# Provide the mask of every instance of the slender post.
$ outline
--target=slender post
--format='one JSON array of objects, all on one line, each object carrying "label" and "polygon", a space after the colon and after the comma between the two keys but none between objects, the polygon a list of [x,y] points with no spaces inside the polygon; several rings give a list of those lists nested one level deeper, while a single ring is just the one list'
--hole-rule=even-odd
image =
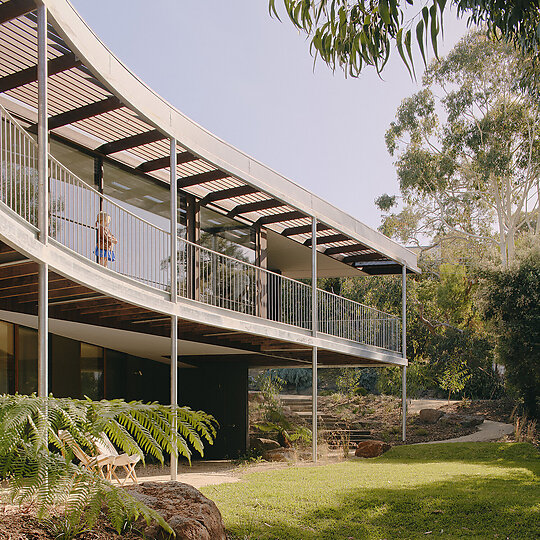
[{"label": "slender post", "polygon": [[[47,8],[43,5],[38,3],[37,12],[37,37],[38,59],[38,218],[39,240],[47,246],[48,240],[48,116],[47,93]],[[47,398],[48,392],[48,265],[40,262],[38,272],[38,396]]]},{"label": "slender post", "polygon": [[48,240],[48,128],[47,78],[48,76],[47,57],[48,53],[47,48],[47,8],[40,3],[37,8],[37,15],[38,67],[38,220],[39,238],[42,243],[47,244]]},{"label": "slender post", "polygon": [[[318,323],[317,281],[317,240],[316,236],[317,228],[317,219],[313,217],[312,222],[312,331],[313,337],[317,337]],[[318,434],[317,411],[317,383],[318,379],[317,374],[317,347],[313,345],[312,356],[312,458],[313,462],[317,462],[317,438]]]},{"label": "slender post", "polygon": [[[406,310],[407,306],[406,297],[406,267],[404,264],[402,267],[402,355],[404,360],[407,360],[406,341]],[[402,440],[406,442],[406,428],[407,400],[406,386],[407,380],[407,367],[405,364],[402,369]]]},{"label": "slender post", "polygon": [[48,264],[40,263],[38,269],[38,362],[38,397],[48,397]]},{"label": "slender post", "polygon": [[[178,317],[174,314],[171,318],[171,406],[174,412],[176,413],[178,388],[178,345]],[[177,447],[175,442],[173,441],[170,464],[170,472],[171,480],[175,481],[177,478],[178,460],[177,455]],[[176,431],[177,427],[177,419],[175,414],[173,417],[173,431]]]},{"label": "slender post", "polygon": [[[178,251],[177,228],[177,193],[176,170],[176,140],[171,137],[170,144],[170,208],[171,216],[170,225],[171,247],[170,245],[171,257],[171,280],[170,284],[171,300],[173,303],[177,303],[178,283]],[[174,412],[178,404],[178,318],[176,314],[171,317],[171,405]],[[173,442],[172,447],[170,466],[170,476],[173,481],[177,479],[177,474],[178,460],[176,455],[177,449],[176,444]],[[177,427],[177,419],[175,414],[173,417],[173,430],[176,431]]]},{"label": "slender post", "polygon": [[171,137],[170,144],[170,211],[171,215],[170,226],[171,244],[170,248],[171,254],[171,281],[170,285],[171,297],[171,301],[177,303],[178,283],[178,260],[177,215],[177,191],[176,168],[176,140]]}]

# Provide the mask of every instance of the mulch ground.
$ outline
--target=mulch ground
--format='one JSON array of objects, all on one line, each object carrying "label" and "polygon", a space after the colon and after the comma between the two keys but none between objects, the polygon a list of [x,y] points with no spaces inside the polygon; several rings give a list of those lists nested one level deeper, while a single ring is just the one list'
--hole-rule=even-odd
[{"label": "mulch ground", "polygon": [[[30,506],[18,506],[4,505],[0,504],[0,539],[5,540],[53,540],[57,538],[60,531],[57,529],[55,533],[53,523],[59,519],[57,515],[49,520],[38,521],[35,510]],[[121,536],[117,534],[115,530],[107,524],[106,518],[103,516],[96,524],[91,531],[84,531],[75,537],[80,540],[139,540],[143,537],[135,532],[127,532]]]}]

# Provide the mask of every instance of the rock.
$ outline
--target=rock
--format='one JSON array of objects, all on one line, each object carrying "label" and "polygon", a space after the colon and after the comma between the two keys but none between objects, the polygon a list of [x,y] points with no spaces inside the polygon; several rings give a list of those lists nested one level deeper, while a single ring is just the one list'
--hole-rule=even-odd
[{"label": "rock", "polygon": [[263,453],[263,458],[268,461],[285,462],[297,461],[297,455],[295,450],[291,448],[280,448],[282,447],[276,449],[267,451]]},{"label": "rock", "polygon": [[[203,495],[196,489],[190,485],[172,481],[167,483],[147,482],[125,488],[129,493],[151,508],[159,512],[170,525],[176,534],[176,540],[226,540],[225,528],[222,517],[215,503]],[[169,534],[164,532],[159,526],[153,523],[149,526],[141,519],[138,526],[146,539],[162,539],[169,538]]]},{"label": "rock", "polygon": [[436,409],[422,409],[419,413],[419,420],[424,423],[433,424],[437,422],[444,414],[444,412],[440,410]]},{"label": "rock", "polygon": [[280,448],[280,444],[276,441],[270,439],[260,438],[254,438],[250,440],[250,448],[257,450],[263,453],[269,450],[274,450]]},{"label": "rock", "polygon": [[355,456],[358,457],[368,458],[380,456],[391,448],[391,445],[382,441],[376,440],[368,440],[364,441],[359,442],[355,451]]},{"label": "rock", "polygon": [[455,425],[460,425],[464,427],[472,427],[480,424],[484,422],[484,418],[480,416],[473,415],[469,415],[457,414],[449,413],[451,414],[445,414],[440,418],[440,422],[444,424]]}]

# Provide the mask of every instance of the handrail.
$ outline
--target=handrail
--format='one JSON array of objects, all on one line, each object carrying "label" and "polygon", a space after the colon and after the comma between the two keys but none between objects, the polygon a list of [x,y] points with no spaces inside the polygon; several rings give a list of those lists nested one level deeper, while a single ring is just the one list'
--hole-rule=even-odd
[{"label": "handrail", "polygon": [[[114,271],[161,290],[170,291],[170,232],[141,217],[91,186],[49,154],[48,161],[50,199],[50,218],[49,235],[69,249],[91,260],[110,267]],[[214,250],[178,236],[178,295],[208,304],[305,329],[311,330],[312,290],[310,285]],[[34,226],[37,221],[37,143],[15,119],[0,104],[0,200]],[[369,306],[317,288],[318,332],[398,352],[401,345],[401,319]],[[102,211],[111,217],[110,234],[116,235],[118,243],[103,252],[98,249],[103,241],[98,232],[97,217]],[[114,251],[116,260],[110,255]]]}]

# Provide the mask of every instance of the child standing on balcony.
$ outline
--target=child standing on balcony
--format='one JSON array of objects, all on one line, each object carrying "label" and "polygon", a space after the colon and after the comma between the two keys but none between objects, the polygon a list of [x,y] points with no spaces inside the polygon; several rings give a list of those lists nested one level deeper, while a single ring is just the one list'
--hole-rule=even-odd
[{"label": "child standing on balcony", "polygon": [[96,220],[97,234],[97,239],[96,243],[95,254],[98,259],[99,264],[107,268],[108,261],[114,262],[115,256],[113,249],[117,242],[117,240],[111,232],[109,228],[111,222],[111,218],[105,211],[100,211],[97,216]]}]

